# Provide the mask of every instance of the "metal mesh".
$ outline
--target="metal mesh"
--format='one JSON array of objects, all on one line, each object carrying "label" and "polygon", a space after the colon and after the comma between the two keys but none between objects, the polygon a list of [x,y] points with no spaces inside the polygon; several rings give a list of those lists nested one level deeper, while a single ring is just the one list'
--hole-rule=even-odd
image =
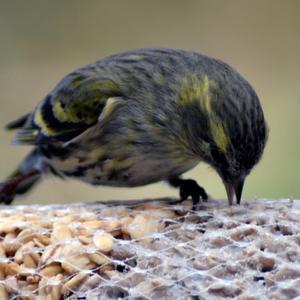
[{"label": "metal mesh", "polygon": [[225,298],[246,299],[291,299],[300,295],[300,205],[295,201],[283,200],[279,201],[255,200],[241,206],[229,207],[223,201],[212,201],[200,205],[198,211],[192,211],[190,201],[174,205],[165,200],[159,202],[113,206],[102,204],[81,204],[65,205],[0,207],[0,299],[161,299],[221,299]]}]

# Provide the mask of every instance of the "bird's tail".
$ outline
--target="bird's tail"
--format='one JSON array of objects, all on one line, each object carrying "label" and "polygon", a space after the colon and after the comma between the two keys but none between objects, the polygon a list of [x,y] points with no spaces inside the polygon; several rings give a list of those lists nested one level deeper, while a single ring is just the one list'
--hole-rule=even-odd
[{"label": "bird's tail", "polygon": [[0,203],[11,204],[11,203],[16,195],[23,194],[30,190],[41,178],[41,172],[37,166],[37,162],[39,159],[39,154],[37,149],[33,149],[35,150],[31,151],[14,172],[5,180],[0,183]]}]

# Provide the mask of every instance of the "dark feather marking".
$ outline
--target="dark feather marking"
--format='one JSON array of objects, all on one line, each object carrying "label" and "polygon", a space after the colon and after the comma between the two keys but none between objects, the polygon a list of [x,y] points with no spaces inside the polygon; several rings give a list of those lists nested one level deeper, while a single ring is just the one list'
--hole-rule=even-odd
[{"label": "dark feather marking", "polygon": [[10,130],[17,129],[23,127],[25,124],[30,115],[31,114],[28,114],[24,115],[15,120],[12,121],[5,125],[5,129]]},{"label": "dark feather marking", "polygon": [[43,119],[51,129],[54,129],[58,131],[63,131],[70,126],[70,123],[64,122],[59,121],[54,115],[51,101],[51,97],[52,96],[48,95],[45,100],[41,108],[41,111]]},{"label": "dark feather marking", "polygon": [[52,144],[47,144],[49,145],[42,146],[40,147],[41,151],[42,154],[49,159],[53,157],[57,157],[62,159],[66,159],[68,158],[70,154],[74,149],[66,148],[61,146],[57,146]]},{"label": "dark feather marking", "polygon": [[86,171],[94,167],[96,165],[94,164],[88,164],[90,165],[80,166],[76,167],[78,168],[74,168],[74,170],[70,171],[66,171],[62,172],[67,176],[74,177],[83,177],[85,175]]},{"label": "dark feather marking", "polygon": [[114,169],[107,175],[107,179],[110,181],[115,180],[117,180],[119,176],[118,175],[118,171]]},{"label": "dark feather marking", "polygon": [[136,70],[135,71],[139,73],[139,75],[145,76],[147,79],[152,80],[152,74],[149,74],[149,70],[146,69],[146,68],[138,66],[136,66],[132,67]]}]

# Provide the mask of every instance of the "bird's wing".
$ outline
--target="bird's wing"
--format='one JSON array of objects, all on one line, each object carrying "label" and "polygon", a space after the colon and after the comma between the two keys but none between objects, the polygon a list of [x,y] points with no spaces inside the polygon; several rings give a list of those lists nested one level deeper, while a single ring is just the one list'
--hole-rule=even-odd
[{"label": "bird's wing", "polygon": [[58,84],[58,86],[42,101],[30,115],[19,119],[11,123],[10,129],[23,126],[17,133],[14,140],[15,144],[28,144],[35,145],[69,141],[80,135],[89,128],[93,126],[99,121],[104,122],[104,120],[116,107],[122,100],[121,92],[117,84],[111,79],[96,79],[91,76],[83,76],[79,74],[70,74]]}]

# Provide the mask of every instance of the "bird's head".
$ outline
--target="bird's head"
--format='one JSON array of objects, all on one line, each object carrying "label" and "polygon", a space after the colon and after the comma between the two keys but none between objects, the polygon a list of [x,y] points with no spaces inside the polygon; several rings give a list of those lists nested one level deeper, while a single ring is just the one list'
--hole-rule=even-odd
[{"label": "bird's head", "polygon": [[[229,204],[231,205],[235,196],[238,205],[240,203],[245,179],[260,159],[262,155],[265,146],[267,134],[266,124],[260,106],[258,107],[255,116],[241,111],[238,118],[234,118],[223,117],[218,126],[224,129],[222,134],[213,135],[208,148],[209,150],[208,162],[217,172],[223,181],[227,194]],[[224,144],[219,141],[225,138],[227,142]]]},{"label": "bird's head", "polygon": [[211,149],[209,163],[217,172],[221,178],[225,187],[227,194],[228,202],[231,206],[232,202],[235,197],[237,202],[239,205],[241,198],[245,179],[252,169],[256,162],[257,158],[248,156],[247,158],[248,162],[248,165],[244,163],[244,159],[237,153],[238,149],[234,148],[224,153],[221,149],[211,146],[210,151]]},{"label": "bird's head", "polygon": [[[244,182],[246,177],[261,158],[266,143],[267,135],[267,128],[262,109],[258,98],[255,92],[249,84],[232,69],[226,69],[225,74],[221,74],[219,78],[210,79],[206,74],[200,81],[199,79],[189,82],[189,93],[185,94],[186,99],[191,100],[190,103],[186,102],[188,108],[187,113],[191,122],[185,122],[190,140],[194,140],[193,146],[194,152],[198,155],[200,159],[205,161],[215,169],[224,183],[228,198],[229,204],[232,204],[235,196],[237,203],[240,203]],[[192,99],[186,96],[192,94]]]}]

